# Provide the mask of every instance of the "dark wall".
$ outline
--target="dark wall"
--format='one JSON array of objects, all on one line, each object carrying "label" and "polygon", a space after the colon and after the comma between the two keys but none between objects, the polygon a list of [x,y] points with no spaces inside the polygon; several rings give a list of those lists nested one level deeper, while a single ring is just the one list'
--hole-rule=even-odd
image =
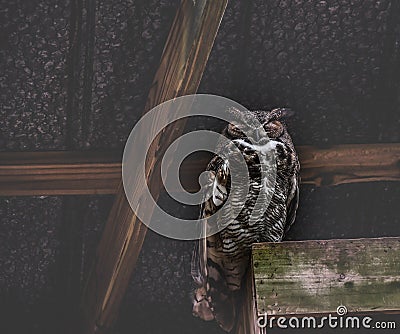
[{"label": "dark wall", "polygon": [[[400,3],[394,0],[262,1],[231,0],[229,4],[205,72],[199,92],[226,96],[252,109],[265,109],[277,106],[289,106],[297,112],[289,126],[297,145],[327,146],[340,143],[399,142],[400,80]],[[2,151],[121,149],[131,129],[140,116],[179,0],[66,0],[0,0],[0,147]],[[76,309],[81,281],[85,278],[98,239],[112,202],[112,196],[75,197],[0,198],[0,333],[61,333]],[[122,309],[115,333],[219,333],[214,324],[207,324],[191,317],[189,294],[191,289],[189,262],[192,244],[170,240],[149,232]],[[396,205],[400,199],[398,183],[382,182],[318,188],[303,185],[298,219],[288,239],[308,239],[398,236],[400,231],[399,217]],[[197,216],[194,210],[169,203],[177,213]],[[206,126],[217,129],[220,124],[212,122]],[[195,123],[196,128],[206,124]]]}]

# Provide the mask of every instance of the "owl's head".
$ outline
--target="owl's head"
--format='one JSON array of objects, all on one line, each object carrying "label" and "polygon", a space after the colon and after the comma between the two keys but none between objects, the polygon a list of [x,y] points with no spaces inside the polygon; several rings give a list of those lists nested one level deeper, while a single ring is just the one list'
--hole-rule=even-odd
[{"label": "owl's head", "polygon": [[[231,111],[235,118],[235,121],[231,123],[225,128],[224,133],[230,140],[240,139],[254,145],[264,145],[269,139],[276,140],[282,139],[288,135],[284,120],[294,114],[291,109],[281,108],[277,108],[268,112],[264,111],[251,111],[245,112],[237,110],[233,110]],[[250,120],[255,116],[257,120],[257,124],[256,124]]]},{"label": "owl's head", "polygon": [[276,147],[277,141],[290,146],[294,146],[289,135],[285,124],[284,119],[293,115],[293,113],[290,109],[278,108],[268,112],[264,111],[242,111],[235,109],[230,110],[234,119],[224,130],[223,134],[235,144],[242,153],[248,163],[259,163],[259,153],[263,155]]}]

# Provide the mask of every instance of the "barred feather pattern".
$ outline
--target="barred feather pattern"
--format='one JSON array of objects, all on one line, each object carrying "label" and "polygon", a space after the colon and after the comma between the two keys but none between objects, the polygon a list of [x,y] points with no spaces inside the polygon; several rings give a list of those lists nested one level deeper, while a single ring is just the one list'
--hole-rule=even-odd
[{"label": "barred feather pattern", "polygon": [[[269,112],[257,111],[251,112],[256,115],[268,135],[267,141],[275,151],[276,161],[276,179],[273,189],[273,195],[266,210],[264,205],[255,213],[255,203],[266,182],[262,179],[261,166],[256,150],[249,150],[245,135],[235,125],[229,124],[223,133],[226,137],[234,142],[238,143],[237,147],[242,151],[249,171],[249,185],[248,194],[244,205],[235,197],[230,201],[230,205],[243,207],[238,217],[220,217],[229,219],[230,223],[227,227],[218,233],[198,241],[193,253],[192,264],[192,276],[196,285],[193,301],[193,314],[205,320],[214,320],[227,332],[231,332],[235,328],[238,308],[241,303],[241,288],[243,279],[249,267],[251,244],[259,242],[277,242],[281,241],[285,233],[294,222],[299,198],[299,174],[300,166],[294,146],[283,119],[292,112],[287,109],[275,109]],[[230,172],[226,161],[217,155],[210,162],[207,168],[211,173],[206,195],[208,199],[201,207],[201,218],[207,218],[218,211],[223,204],[229,205],[229,202],[225,202],[230,190]],[[226,216],[233,210],[224,210]],[[231,113],[239,113],[239,110],[233,109]]]}]

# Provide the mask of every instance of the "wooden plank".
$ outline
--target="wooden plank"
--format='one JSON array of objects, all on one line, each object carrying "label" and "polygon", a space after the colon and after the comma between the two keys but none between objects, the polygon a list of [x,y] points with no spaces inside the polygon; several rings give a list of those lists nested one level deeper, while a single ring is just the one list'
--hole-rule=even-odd
[{"label": "wooden plank", "polygon": [[[121,183],[117,191],[116,198],[105,227],[98,248],[93,269],[89,277],[82,302],[82,306],[84,313],[84,333],[106,333],[117,316],[119,306],[124,295],[132,272],[134,268],[146,234],[146,228],[137,218],[132,211],[127,200]],[[172,25],[163,53],[160,64],[150,91],[144,113],[163,102],[179,96],[196,93],[198,87],[227,4],[227,0],[183,0]],[[154,140],[152,148],[148,151],[148,165],[147,182],[156,200],[160,191],[160,179],[159,170],[155,167],[159,162],[158,156],[160,148],[167,147],[183,130],[184,123],[182,122],[173,127],[166,128],[160,136]],[[139,149],[143,143],[133,143],[133,149]],[[149,133],[143,133],[143,140],[147,140]],[[150,220],[152,208],[148,209]],[[155,129],[145,129],[150,133]]]},{"label": "wooden plank", "polygon": [[257,244],[253,246],[252,255],[255,284],[257,311],[258,315],[266,314],[271,315],[301,315],[335,313],[338,306],[343,305],[351,312],[400,311],[400,238],[388,238],[314,241],[304,241]]},{"label": "wooden plank", "polygon": [[[79,195],[102,194],[116,194],[121,175],[121,152],[65,152],[26,152],[0,153],[0,196],[47,195]],[[341,145],[326,149],[320,149],[309,146],[299,146],[298,150],[301,164],[301,176],[303,184],[323,185],[330,186],[351,183],[382,181],[400,181],[400,144],[360,144],[356,145]],[[182,164],[181,179],[184,187],[190,191],[199,191],[197,177],[207,166],[210,157],[200,155],[200,157],[190,157]]]},{"label": "wooden plank", "polygon": [[85,152],[59,151],[57,152],[6,152],[0,153],[0,196],[70,195],[115,194],[117,188],[121,177],[121,152]]},{"label": "wooden plank", "polygon": [[400,143],[388,143],[386,144],[359,144],[334,146],[327,149],[316,149],[308,146],[298,148],[302,169],[302,175],[303,183],[318,185],[336,185],[357,182],[390,181],[398,181],[400,178]]}]

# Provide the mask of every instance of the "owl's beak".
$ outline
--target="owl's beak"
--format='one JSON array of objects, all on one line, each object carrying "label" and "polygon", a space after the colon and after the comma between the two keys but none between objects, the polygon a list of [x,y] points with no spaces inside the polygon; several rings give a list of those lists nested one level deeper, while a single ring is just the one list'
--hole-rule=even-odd
[{"label": "owl's beak", "polygon": [[263,146],[268,143],[269,139],[270,138],[266,137],[265,131],[264,131],[260,129],[256,129],[254,132],[254,138],[252,138],[254,141],[252,143],[255,151],[259,151],[260,150],[256,148],[260,148]]}]

